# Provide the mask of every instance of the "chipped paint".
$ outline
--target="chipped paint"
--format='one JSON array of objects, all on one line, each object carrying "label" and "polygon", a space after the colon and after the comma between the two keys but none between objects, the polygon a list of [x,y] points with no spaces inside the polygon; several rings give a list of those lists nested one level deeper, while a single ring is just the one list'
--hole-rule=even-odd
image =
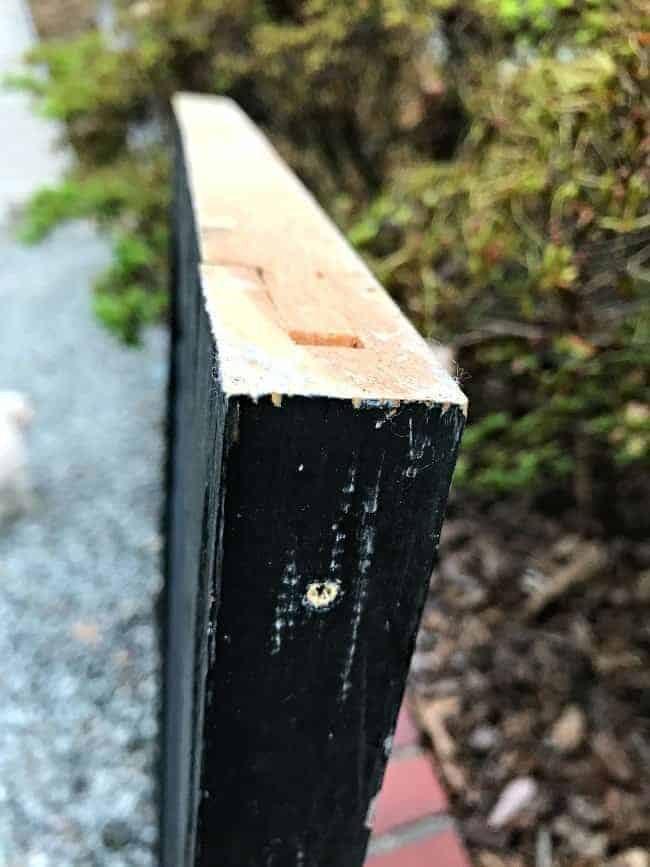
[{"label": "chipped paint", "polygon": [[312,610],[323,612],[330,609],[338,597],[341,590],[341,581],[329,579],[324,581],[314,581],[309,584],[303,600],[303,605]]},{"label": "chipped paint", "polygon": [[380,792],[377,792],[374,797],[370,800],[365,820],[365,827],[371,831],[374,823],[376,808]]},{"label": "chipped paint", "polygon": [[400,400],[392,399],[377,399],[367,398],[362,401],[362,407],[370,409],[381,409],[388,408],[397,409],[400,404]]},{"label": "chipped paint", "polygon": [[378,408],[376,407],[384,408],[388,407],[388,410],[383,417],[378,419],[375,423],[375,429],[380,429],[387,422],[394,418],[398,411],[400,401],[366,401],[365,404],[370,408]]}]

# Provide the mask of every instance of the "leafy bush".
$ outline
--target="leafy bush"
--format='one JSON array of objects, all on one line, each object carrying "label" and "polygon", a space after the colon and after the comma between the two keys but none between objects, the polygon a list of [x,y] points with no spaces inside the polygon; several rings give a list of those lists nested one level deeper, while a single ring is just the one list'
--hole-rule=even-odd
[{"label": "leafy bush", "polygon": [[70,177],[59,187],[37,194],[26,213],[24,234],[33,240],[66,217],[93,215],[114,234],[114,264],[98,285],[97,312],[110,327],[133,342],[141,324],[165,312],[168,187],[168,104],[177,89],[225,93],[235,98],[263,127],[425,333],[452,343],[473,411],[457,476],[458,487],[492,497],[521,492],[577,509],[584,522],[612,512],[625,486],[634,485],[650,459],[650,247],[649,15],[643,0],[325,0],[143,0],[119,5],[115,34],[92,32],[71,40],[41,44],[28,59],[35,70],[16,82],[35,94],[43,112],[62,121],[78,158]]}]

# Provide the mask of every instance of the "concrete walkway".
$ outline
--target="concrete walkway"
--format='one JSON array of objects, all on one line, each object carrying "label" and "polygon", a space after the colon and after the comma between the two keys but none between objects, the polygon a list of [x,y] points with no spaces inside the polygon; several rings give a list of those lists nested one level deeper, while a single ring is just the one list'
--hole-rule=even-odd
[{"label": "concrete walkway", "polygon": [[[97,325],[91,307],[91,283],[110,258],[107,244],[86,224],[67,225],[41,245],[26,249],[11,238],[11,209],[39,184],[56,181],[66,160],[50,150],[57,129],[32,117],[22,94],[0,94],[0,387],[22,390],[32,399],[36,413],[29,443],[36,498],[30,513],[0,532],[0,867],[152,867],[156,830],[153,778],[158,684],[153,605],[160,581],[158,528],[167,347],[165,329],[151,329],[141,350],[125,349]],[[0,7],[0,75],[6,75],[31,39],[28,17],[20,0],[2,0]]]},{"label": "concrete walkway", "polygon": [[[67,163],[65,155],[53,148],[60,132],[54,125],[34,115],[30,110],[28,96],[0,86],[0,128],[3,132],[0,138],[0,224],[6,222],[12,208],[26,199],[30,192],[42,185],[55,182]],[[26,4],[21,0],[3,0],[0,4],[0,80],[19,71],[21,56],[33,44],[34,34]]]}]

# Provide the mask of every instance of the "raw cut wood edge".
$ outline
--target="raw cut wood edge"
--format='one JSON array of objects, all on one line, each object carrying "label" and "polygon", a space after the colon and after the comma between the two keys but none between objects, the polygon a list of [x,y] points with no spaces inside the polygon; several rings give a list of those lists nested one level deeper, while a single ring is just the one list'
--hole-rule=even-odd
[{"label": "raw cut wood edge", "polygon": [[228,396],[270,397],[279,406],[284,395],[317,396],[352,400],[355,406],[415,402],[457,407],[467,413],[467,400],[458,385],[299,180],[292,173],[248,117],[230,99],[179,93],[172,102],[180,131],[200,250],[202,287],[216,345],[221,386]]}]

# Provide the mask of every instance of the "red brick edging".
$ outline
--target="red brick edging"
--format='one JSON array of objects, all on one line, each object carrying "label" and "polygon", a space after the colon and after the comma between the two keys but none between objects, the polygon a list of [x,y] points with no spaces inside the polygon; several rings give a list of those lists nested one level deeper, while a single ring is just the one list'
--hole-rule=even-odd
[{"label": "red brick edging", "polygon": [[443,789],[435,775],[429,758],[420,747],[419,733],[406,707],[402,707],[382,788],[374,811],[373,832],[365,867],[470,867],[468,856],[448,814],[448,802]]}]

